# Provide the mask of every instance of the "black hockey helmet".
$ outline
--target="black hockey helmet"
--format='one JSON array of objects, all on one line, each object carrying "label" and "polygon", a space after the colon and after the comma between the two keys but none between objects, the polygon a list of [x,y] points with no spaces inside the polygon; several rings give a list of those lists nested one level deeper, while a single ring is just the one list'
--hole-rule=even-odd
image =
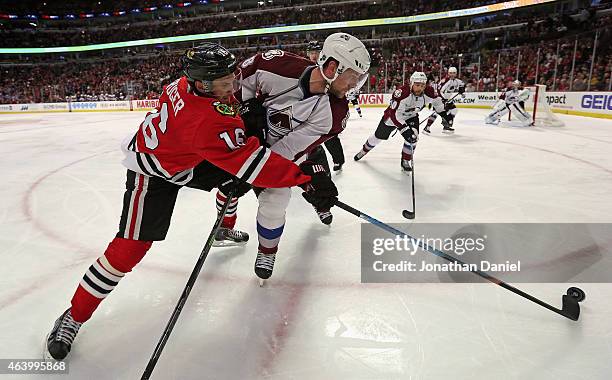
[{"label": "black hockey helmet", "polygon": [[193,81],[197,80],[210,82],[216,79],[229,75],[235,71],[237,64],[237,59],[230,51],[218,44],[214,43],[205,43],[187,50],[181,59],[182,69],[188,80]]},{"label": "black hockey helmet", "polygon": [[321,51],[323,47],[320,42],[319,42],[315,40],[308,42],[306,51]]}]

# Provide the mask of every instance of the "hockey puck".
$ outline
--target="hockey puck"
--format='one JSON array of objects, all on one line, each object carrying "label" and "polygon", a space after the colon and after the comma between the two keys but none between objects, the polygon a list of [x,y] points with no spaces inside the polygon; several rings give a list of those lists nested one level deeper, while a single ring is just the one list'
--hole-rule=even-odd
[{"label": "hockey puck", "polygon": [[415,213],[411,211],[407,210],[403,210],[402,213],[403,216],[408,219],[414,219],[415,217]]}]

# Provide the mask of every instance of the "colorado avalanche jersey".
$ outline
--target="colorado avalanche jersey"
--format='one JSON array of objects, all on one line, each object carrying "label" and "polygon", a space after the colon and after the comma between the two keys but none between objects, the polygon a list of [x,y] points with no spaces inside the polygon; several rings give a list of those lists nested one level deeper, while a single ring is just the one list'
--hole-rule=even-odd
[{"label": "colorado avalanche jersey", "polygon": [[412,92],[409,84],[397,88],[394,92],[389,106],[384,112],[383,120],[386,125],[398,128],[402,128],[405,124],[407,120],[417,116],[421,110],[431,103],[435,110],[439,113],[444,111],[444,105],[440,97],[437,95],[432,87],[428,85],[422,93],[417,96]]},{"label": "colorado avalanche jersey", "polygon": [[505,100],[506,104],[510,105],[527,99],[529,94],[529,90],[525,91],[526,90],[522,87],[515,89],[513,87],[509,87],[504,90],[500,96],[500,99]]},{"label": "colorado avalanche jersey", "polygon": [[460,87],[465,87],[465,83],[461,80],[457,78],[452,79],[446,76],[439,84],[439,88],[438,92],[443,99],[450,99],[453,94],[457,93]]},{"label": "colorado avalanche jersey", "polygon": [[289,187],[308,182],[310,178],[302,174],[295,164],[261,146],[256,138],[245,138],[244,125],[233,105],[223,103],[214,98],[197,96],[188,89],[187,78],[183,77],[166,86],[160,98],[159,106],[147,114],[136,134],[127,137],[122,145],[125,156],[123,163],[130,170],[149,176],[157,176],[179,185],[184,185],[192,179],[194,167],[205,160],[237,177],[256,186],[265,187]]},{"label": "colorado avalanche jersey", "polygon": [[241,85],[235,96],[242,102],[256,97],[262,100],[267,112],[267,123],[269,128],[267,142],[273,151],[293,161],[298,161],[319,145],[330,138],[337,135],[345,128],[348,117],[348,101],[344,98],[340,99],[330,94],[313,94],[309,92],[311,71],[318,69],[312,62],[300,56],[280,50],[271,50],[255,55],[240,64],[238,77]]}]

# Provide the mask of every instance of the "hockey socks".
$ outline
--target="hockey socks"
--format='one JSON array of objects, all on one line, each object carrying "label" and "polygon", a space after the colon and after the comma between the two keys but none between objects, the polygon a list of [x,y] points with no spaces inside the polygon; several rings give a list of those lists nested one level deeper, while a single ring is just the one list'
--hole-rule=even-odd
[{"label": "hockey socks", "polygon": [[72,306],[71,312],[72,316],[76,322],[82,323],[88,320],[99,305],[118,284],[125,274],[131,271],[133,267],[139,263],[151,246],[153,242],[130,240],[116,237],[108,246],[103,256],[99,257],[89,268],[80,282],[71,302]]}]

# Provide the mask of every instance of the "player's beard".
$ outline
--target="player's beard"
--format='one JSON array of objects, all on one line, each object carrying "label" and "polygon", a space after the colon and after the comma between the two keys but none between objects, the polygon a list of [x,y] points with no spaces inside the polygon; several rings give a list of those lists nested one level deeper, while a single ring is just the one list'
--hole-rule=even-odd
[{"label": "player's beard", "polygon": [[346,91],[343,91],[337,88],[337,86],[332,82],[329,88],[328,92],[340,99],[341,99],[346,96]]}]

